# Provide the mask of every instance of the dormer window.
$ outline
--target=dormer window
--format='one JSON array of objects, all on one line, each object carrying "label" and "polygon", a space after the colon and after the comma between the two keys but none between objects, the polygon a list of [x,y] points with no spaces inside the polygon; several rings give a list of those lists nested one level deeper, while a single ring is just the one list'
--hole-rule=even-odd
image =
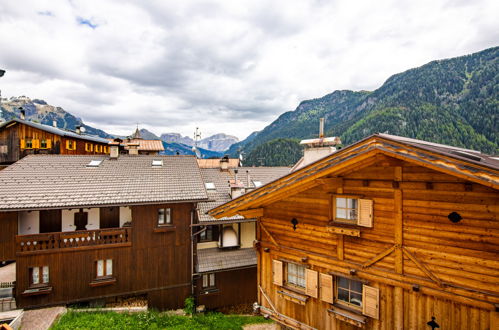
[{"label": "dormer window", "polygon": [[152,166],[155,167],[162,167],[163,165],[163,160],[153,160],[152,162]]},{"label": "dormer window", "polygon": [[209,190],[216,190],[215,184],[212,182],[206,182],[205,185],[206,189]]}]

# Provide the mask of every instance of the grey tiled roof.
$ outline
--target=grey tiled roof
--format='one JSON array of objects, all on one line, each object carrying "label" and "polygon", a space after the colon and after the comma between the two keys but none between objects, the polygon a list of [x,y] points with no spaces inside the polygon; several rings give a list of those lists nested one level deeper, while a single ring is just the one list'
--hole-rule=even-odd
[{"label": "grey tiled roof", "polygon": [[76,132],[70,131],[56,127],[30,121],[26,120],[17,119],[13,119],[0,125],[0,129],[4,127],[9,125],[14,122],[20,123],[54,134],[61,136],[70,137],[80,139],[107,144],[109,142],[107,139],[92,135],[78,134]]},{"label": "grey tiled roof", "polygon": [[[227,171],[222,171],[218,168],[200,168],[204,183],[210,182],[214,183],[216,190],[207,190],[210,201],[204,202],[198,204],[198,218],[200,223],[224,221],[243,220],[244,217],[237,215],[230,217],[225,217],[220,219],[216,219],[205,213],[213,208],[214,208],[231,200],[229,181],[235,178],[235,169],[230,169]],[[253,181],[259,181],[263,184],[266,184],[276,179],[289,173],[289,167],[238,167],[238,180],[243,182],[244,186],[248,188],[247,171],[249,171],[250,177],[250,188],[254,188]]]},{"label": "grey tiled roof", "polygon": [[[160,203],[186,201],[207,200],[207,195],[196,160],[193,156],[139,156],[121,155],[117,160],[111,159],[107,156],[87,155],[74,156],[64,155],[29,155],[0,172],[0,210],[58,208],[62,208],[107,205],[140,204]],[[98,167],[87,167],[91,160],[104,160]],[[152,167],[152,160],[163,159],[163,166],[157,167]]]},{"label": "grey tiled roof", "polygon": [[253,248],[249,248],[233,250],[223,250],[216,248],[210,248],[208,249],[201,249],[197,251],[198,262],[197,271],[199,273],[209,272],[244,267],[256,265],[257,262],[256,257],[256,253]]}]

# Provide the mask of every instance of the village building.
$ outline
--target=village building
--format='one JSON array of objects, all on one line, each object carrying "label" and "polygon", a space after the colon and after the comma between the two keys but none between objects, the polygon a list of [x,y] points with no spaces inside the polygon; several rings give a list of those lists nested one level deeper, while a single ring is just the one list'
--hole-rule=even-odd
[{"label": "village building", "polygon": [[198,159],[203,180],[210,201],[198,203],[197,220],[193,226],[195,256],[193,274],[194,291],[198,305],[202,305],[209,309],[253,303],[257,300],[256,253],[253,247],[256,230],[255,218],[245,218],[239,215],[219,219],[215,219],[205,213],[210,209],[285,175],[289,172],[289,167],[237,167],[238,159],[232,162],[226,157],[219,160],[208,160]]},{"label": "village building", "polygon": [[93,301],[101,302],[116,296],[145,296],[149,307],[160,309],[181,308],[184,304],[184,299],[192,294],[191,272],[192,268],[191,227],[198,203],[208,198],[195,157],[189,156],[148,156],[120,155],[116,145],[111,145],[110,155],[29,155],[0,172],[0,261],[15,261],[15,294],[17,306],[24,308]]},{"label": "village building", "polygon": [[471,150],[384,134],[376,134],[315,161],[279,179],[243,195],[211,210],[209,214],[218,219],[242,215],[248,218],[257,218],[257,250],[258,308],[261,313],[288,327],[299,329],[430,329],[494,329],[499,322],[499,159]]},{"label": "village building", "polygon": [[0,124],[0,166],[7,166],[30,154],[51,154],[74,155],[103,155],[109,153],[108,140],[103,138],[84,134],[83,128],[79,127],[74,132],[57,127],[55,123],[51,126],[21,119],[14,119],[7,122]]},{"label": "village building", "polygon": [[158,155],[165,150],[163,144],[162,140],[153,140],[143,139],[140,133],[140,131],[137,126],[137,128],[133,135],[129,137],[125,138],[109,139],[110,142],[119,146],[119,151],[121,154],[142,155]]}]

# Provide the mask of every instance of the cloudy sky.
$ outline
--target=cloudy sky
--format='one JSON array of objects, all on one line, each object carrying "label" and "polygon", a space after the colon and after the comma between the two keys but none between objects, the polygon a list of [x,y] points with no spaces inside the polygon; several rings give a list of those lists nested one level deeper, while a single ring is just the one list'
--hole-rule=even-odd
[{"label": "cloudy sky", "polygon": [[3,97],[24,95],[43,99],[80,117],[88,124],[116,134],[129,134],[137,124],[156,133],[177,132],[191,136],[196,126],[200,127],[204,137],[219,132],[231,133],[242,139],[253,131],[262,129],[282,113],[294,109],[301,100],[319,97],[338,89],[375,90],[391,75],[433,60],[466,54],[499,45],[499,0],[400,1],[306,0],[240,1],[94,0],[0,0],[0,68],[8,71],[0,82]]}]

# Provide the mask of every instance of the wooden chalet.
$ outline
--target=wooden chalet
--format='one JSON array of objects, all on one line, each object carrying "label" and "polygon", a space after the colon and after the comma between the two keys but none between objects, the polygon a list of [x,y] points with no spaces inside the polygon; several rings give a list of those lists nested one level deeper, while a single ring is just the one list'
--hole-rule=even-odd
[{"label": "wooden chalet", "polygon": [[218,167],[207,168],[205,163],[205,167],[200,169],[210,201],[198,203],[197,218],[193,226],[195,253],[193,275],[194,291],[198,305],[204,305],[207,309],[211,309],[242,304],[251,304],[257,300],[256,255],[253,245],[255,239],[256,219],[252,218],[247,219],[238,215],[219,219],[215,219],[205,213],[210,209],[229,201],[233,198],[250,191],[257,187],[274,180],[288,173],[290,168],[284,167],[241,167],[235,168],[222,165],[229,165],[227,159],[217,162]]},{"label": "wooden chalet", "polygon": [[78,128],[76,132],[65,130],[57,127],[42,124],[20,119],[14,119],[0,125],[0,165],[9,165],[30,154],[52,154],[75,155],[102,155],[109,154],[108,140],[96,136],[86,135]]},{"label": "wooden chalet", "polygon": [[258,302],[261,313],[291,328],[310,329],[432,329],[498,329],[499,318],[499,159],[475,151],[383,134],[376,134],[318,160],[279,179],[209,211],[214,218],[230,217],[238,214],[257,219]]},{"label": "wooden chalet", "polygon": [[147,297],[149,307],[160,309],[181,308],[184,304],[184,299],[191,295],[191,225],[198,202],[208,200],[195,156],[144,156],[118,155],[117,146],[112,146],[111,156],[29,155],[0,172],[0,261],[16,260],[16,301],[18,306],[25,308],[90,301],[104,301],[111,297],[143,295]]}]

